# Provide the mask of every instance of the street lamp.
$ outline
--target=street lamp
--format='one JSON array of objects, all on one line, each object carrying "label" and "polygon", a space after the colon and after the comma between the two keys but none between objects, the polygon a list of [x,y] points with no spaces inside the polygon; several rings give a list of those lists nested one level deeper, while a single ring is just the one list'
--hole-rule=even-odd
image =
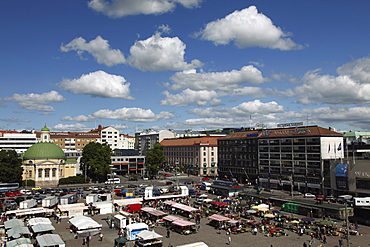
[{"label": "street lamp", "polygon": [[111,215],[110,228],[112,228],[113,220],[114,214],[113,216],[114,210],[114,170],[118,169],[112,166],[114,165],[110,165],[111,177],[111,193],[112,211]]},{"label": "street lamp", "polygon": [[351,199],[353,197],[349,195],[345,195],[346,196],[343,196],[344,201],[345,199],[345,213],[346,227],[346,231],[347,247],[351,246],[350,245],[349,238],[350,238],[349,229],[349,223],[348,214],[347,201]]},{"label": "street lamp", "polygon": [[24,168],[25,172],[25,189],[27,189],[27,185],[28,173],[29,168]]}]

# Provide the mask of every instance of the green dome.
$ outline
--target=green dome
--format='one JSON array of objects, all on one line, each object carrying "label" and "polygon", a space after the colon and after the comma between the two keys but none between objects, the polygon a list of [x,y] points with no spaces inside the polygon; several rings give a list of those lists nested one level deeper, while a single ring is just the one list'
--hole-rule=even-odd
[{"label": "green dome", "polygon": [[24,159],[48,159],[46,158],[53,159],[57,159],[66,158],[66,157],[62,149],[57,145],[53,143],[41,142],[33,145],[24,153],[23,158]]},{"label": "green dome", "polygon": [[50,132],[50,129],[46,127],[46,123],[43,128],[42,127],[41,131],[46,131]]}]

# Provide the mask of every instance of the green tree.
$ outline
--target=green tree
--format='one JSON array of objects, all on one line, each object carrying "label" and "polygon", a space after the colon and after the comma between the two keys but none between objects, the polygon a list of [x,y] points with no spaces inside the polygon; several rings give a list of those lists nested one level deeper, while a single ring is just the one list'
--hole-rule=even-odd
[{"label": "green tree", "polygon": [[164,146],[159,144],[154,144],[154,146],[151,150],[150,148],[147,153],[145,166],[150,176],[154,176],[158,174],[159,170],[161,169],[163,164],[166,160],[166,158],[164,154]]},{"label": "green tree", "polygon": [[3,182],[16,182],[21,184],[22,178],[22,174],[23,170],[22,165],[22,160],[18,157],[16,152],[13,150],[4,150],[0,151],[0,181]]},{"label": "green tree", "polygon": [[92,142],[83,147],[80,169],[85,176],[85,171],[87,176],[93,180],[101,182],[106,180],[108,172],[110,174],[110,167],[111,161],[112,151],[108,145]]}]

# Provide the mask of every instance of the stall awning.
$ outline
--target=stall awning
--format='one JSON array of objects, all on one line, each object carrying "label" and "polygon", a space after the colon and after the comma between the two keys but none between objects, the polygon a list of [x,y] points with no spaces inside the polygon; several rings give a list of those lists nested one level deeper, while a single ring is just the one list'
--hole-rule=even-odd
[{"label": "stall awning", "polygon": [[165,203],[163,204],[169,205],[173,205],[177,203],[174,201],[167,200],[163,202]]},{"label": "stall awning", "polygon": [[12,219],[4,222],[5,229],[9,229],[14,227],[17,226],[24,226],[24,222],[22,220],[18,219]]},{"label": "stall awning", "polygon": [[177,203],[175,204],[173,204],[172,207],[185,211],[190,212],[194,211],[198,211],[199,209],[194,208],[183,204]]},{"label": "stall awning", "polygon": [[166,216],[162,218],[165,220],[169,221],[173,222],[171,221],[181,220],[181,218],[175,216],[169,215]]},{"label": "stall awning", "polygon": [[147,240],[156,239],[163,237],[162,235],[155,233],[157,232],[146,230],[144,230],[142,231],[136,235],[138,237],[143,240]]},{"label": "stall awning", "polygon": [[65,246],[65,244],[64,242],[58,234],[43,234],[45,235],[37,236],[36,239],[40,247],[56,246],[63,247]]},{"label": "stall awning", "polygon": [[69,220],[71,224],[73,224],[78,230],[82,230],[94,228],[98,228],[102,227],[102,225],[98,223],[94,220],[88,217],[81,215],[79,215]]},{"label": "stall awning", "polygon": [[35,233],[46,232],[50,231],[54,231],[56,229],[50,224],[46,224],[41,223],[37,224],[33,226],[32,227],[33,232]]},{"label": "stall awning", "polygon": [[29,227],[23,226],[16,226],[12,228],[7,231],[7,236],[9,237],[16,238],[20,238],[22,234],[23,235],[26,234],[30,234],[30,232],[28,228]]},{"label": "stall awning", "polygon": [[87,229],[85,230],[77,231],[77,235],[80,237],[83,237],[92,236],[96,235],[100,233],[100,230],[98,229]]},{"label": "stall awning", "polygon": [[219,221],[228,221],[232,219],[229,218],[221,215],[213,214],[213,215],[209,217],[209,219]]},{"label": "stall awning", "polygon": [[29,225],[32,226],[36,225],[37,224],[52,224],[52,223],[49,218],[42,218],[38,217],[40,218],[31,218],[28,222]]},{"label": "stall awning", "polygon": [[189,226],[196,225],[195,223],[189,221],[183,220],[176,220],[178,221],[173,221],[172,224],[183,227],[185,226]]},{"label": "stall awning", "polygon": [[7,247],[16,247],[20,246],[29,247],[29,246],[33,247],[33,244],[32,244],[30,239],[28,238],[20,238],[7,242]]}]

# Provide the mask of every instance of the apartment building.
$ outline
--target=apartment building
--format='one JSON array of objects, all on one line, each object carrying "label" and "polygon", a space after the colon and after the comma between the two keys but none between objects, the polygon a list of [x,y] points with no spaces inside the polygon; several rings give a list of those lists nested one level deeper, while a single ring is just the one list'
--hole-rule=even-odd
[{"label": "apartment building", "polygon": [[211,177],[217,177],[217,156],[218,158],[217,139],[220,137],[203,136],[205,137],[182,138],[170,139],[161,140],[160,144],[164,146],[164,154],[167,158],[165,166],[166,166],[166,169],[173,170],[178,170],[187,174]]},{"label": "apartment building", "polygon": [[154,144],[159,143],[163,140],[166,139],[175,138],[175,133],[171,130],[161,130],[147,129],[143,131],[135,133],[135,147],[139,152],[139,154],[145,156],[148,150],[154,147]]},{"label": "apartment building", "polygon": [[38,142],[37,137],[35,131],[24,131],[20,132],[14,131],[0,131],[0,150],[14,150],[19,154],[23,153],[34,144]]},{"label": "apartment building", "polygon": [[[291,189],[308,192],[330,194],[331,192],[331,167],[333,162],[340,163],[344,156],[343,147],[343,135],[332,130],[316,126],[299,126],[301,127],[253,130],[249,131],[236,132],[225,137],[219,139],[219,146],[225,147],[219,149],[219,164],[220,168],[219,173],[220,177],[237,178],[240,182],[249,181],[253,184],[257,184],[264,187],[270,188],[291,190]],[[230,148],[226,148],[227,144],[232,144]],[[243,163],[244,158],[250,159]],[[245,150],[251,150],[251,152]]]}]

